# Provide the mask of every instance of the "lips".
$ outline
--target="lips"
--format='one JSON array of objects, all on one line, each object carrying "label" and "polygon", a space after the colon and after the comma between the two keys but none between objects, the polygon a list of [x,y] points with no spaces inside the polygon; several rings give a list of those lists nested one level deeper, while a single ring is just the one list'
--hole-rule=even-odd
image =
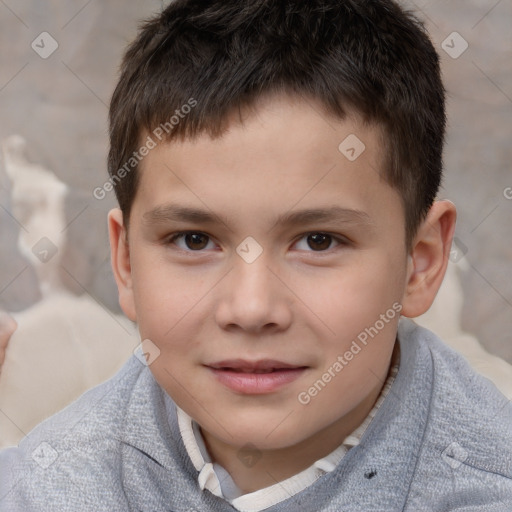
[{"label": "lips", "polygon": [[207,366],[214,369],[238,372],[243,373],[253,373],[257,374],[270,373],[275,371],[305,368],[305,366],[295,365],[275,360],[268,359],[260,360],[252,362],[240,359],[234,359],[232,360],[227,360],[214,363]]},{"label": "lips", "polygon": [[248,361],[240,359],[226,360],[206,365],[219,382],[231,390],[239,394],[250,395],[272,393],[301,377],[308,367],[287,363],[280,361],[268,359],[255,361]]}]

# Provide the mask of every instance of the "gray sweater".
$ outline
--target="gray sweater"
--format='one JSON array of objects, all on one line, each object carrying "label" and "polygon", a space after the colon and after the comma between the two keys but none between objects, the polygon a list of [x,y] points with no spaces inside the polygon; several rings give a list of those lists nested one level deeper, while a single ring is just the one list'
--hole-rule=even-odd
[{"label": "gray sweater", "polygon": [[[267,512],[392,512],[400,511],[417,512],[512,512],[512,404],[486,379],[476,374],[462,357],[446,346],[433,334],[408,320],[401,320],[398,335],[401,351],[400,369],[390,391],[358,445],[350,450],[335,470],[323,476],[302,492],[270,508]],[[175,417],[167,419],[164,394],[148,369],[133,356],[115,377],[86,393],[67,408],[40,424],[18,446],[0,452],[0,512],[91,511],[198,512],[202,511],[225,512],[234,510],[226,501],[198,488],[197,475],[183,444]]]}]

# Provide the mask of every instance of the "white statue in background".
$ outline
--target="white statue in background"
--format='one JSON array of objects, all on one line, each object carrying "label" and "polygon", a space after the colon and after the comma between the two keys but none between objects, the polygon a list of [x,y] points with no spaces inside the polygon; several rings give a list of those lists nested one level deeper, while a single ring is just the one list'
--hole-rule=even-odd
[{"label": "white statue in background", "polygon": [[8,338],[12,334],[8,347],[0,379],[0,447],[14,445],[40,421],[64,407],[89,388],[109,378],[123,364],[140,342],[136,327],[123,316],[113,314],[87,294],[77,296],[67,290],[61,279],[61,263],[66,231],[64,203],[69,188],[50,171],[27,161],[25,154],[25,140],[18,136],[11,136],[2,143],[3,159],[0,159],[0,172],[4,183],[6,179],[10,182],[12,215],[20,225],[18,244],[20,252],[34,268],[38,277],[42,300],[20,312],[0,315],[0,360]]}]

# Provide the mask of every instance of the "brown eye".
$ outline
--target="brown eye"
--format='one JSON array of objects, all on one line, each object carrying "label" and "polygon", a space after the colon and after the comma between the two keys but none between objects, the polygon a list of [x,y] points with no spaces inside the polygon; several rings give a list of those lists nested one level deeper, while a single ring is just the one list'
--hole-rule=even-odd
[{"label": "brown eye", "polygon": [[[181,232],[173,235],[166,241],[170,245],[174,245],[180,249],[184,251],[193,252],[197,252],[201,251],[207,247],[210,242],[214,245],[209,236],[203,233],[199,232]],[[210,249],[213,247],[209,247]]]},{"label": "brown eye", "polygon": [[188,233],[184,235],[185,244],[188,248],[192,250],[200,250],[205,248],[209,240],[208,236],[201,233]]},{"label": "brown eye", "polygon": [[332,237],[330,235],[322,233],[313,233],[308,236],[307,240],[308,246],[312,249],[316,251],[320,251],[328,249],[330,246],[332,241]]}]

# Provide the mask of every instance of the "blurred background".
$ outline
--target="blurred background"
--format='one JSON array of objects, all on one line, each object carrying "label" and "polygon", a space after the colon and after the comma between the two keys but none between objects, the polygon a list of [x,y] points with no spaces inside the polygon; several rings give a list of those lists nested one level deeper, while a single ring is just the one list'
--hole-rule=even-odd
[{"label": "blurred background", "polygon": [[[0,175],[0,308],[16,314],[40,302],[54,285],[77,297],[87,296],[102,308],[107,319],[120,312],[109,260],[106,213],[116,203],[113,192],[98,200],[92,193],[106,181],[107,113],[123,49],[133,39],[139,21],[160,11],[166,2],[151,0],[129,2],[118,0],[0,0],[0,138],[9,160],[3,167],[21,169],[13,177],[6,168]],[[445,83],[448,93],[448,131],[445,155],[445,183],[439,196],[453,200],[459,212],[456,240],[451,258],[464,291],[461,320],[463,330],[476,336],[488,350],[512,363],[512,139],[512,67],[512,3],[508,0],[403,1],[423,19],[441,56]],[[57,216],[60,222],[50,234],[50,226]],[[16,134],[27,140],[25,149],[21,139],[9,137]],[[44,237],[39,236],[46,225],[49,231]],[[24,241],[24,248],[17,243],[20,236]]]}]

